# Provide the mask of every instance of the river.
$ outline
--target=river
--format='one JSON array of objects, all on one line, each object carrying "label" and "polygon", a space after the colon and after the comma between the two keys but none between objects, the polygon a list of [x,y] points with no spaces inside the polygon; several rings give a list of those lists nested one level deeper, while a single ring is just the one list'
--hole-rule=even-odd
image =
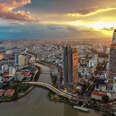
[{"label": "river", "polygon": [[[84,113],[80,111],[72,109],[72,106],[68,105],[68,104],[50,101],[48,97],[48,90],[42,88],[36,87],[38,88],[35,88],[26,96],[22,98],[17,101],[6,103],[1,103],[0,106],[0,116],[102,116],[102,114],[94,111],[92,111],[89,113]],[[49,74],[49,70],[51,70],[47,67],[42,65],[40,65],[42,69],[42,75],[41,73],[39,81],[50,83],[51,83],[50,75]]]}]

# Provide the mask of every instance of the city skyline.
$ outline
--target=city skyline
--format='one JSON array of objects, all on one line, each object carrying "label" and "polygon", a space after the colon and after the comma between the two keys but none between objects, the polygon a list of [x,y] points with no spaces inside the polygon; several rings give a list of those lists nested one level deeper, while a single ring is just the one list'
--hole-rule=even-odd
[{"label": "city skyline", "polygon": [[[68,104],[69,109],[66,110],[70,112],[69,116],[76,114],[78,114],[79,110],[90,113],[87,113],[92,116],[94,114],[90,111],[97,110],[101,111],[98,113],[102,116],[102,112],[112,114],[116,113],[115,105],[116,93],[116,76],[115,69],[116,65],[115,44],[115,36],[116,31],[114,29],[114,33],[112,43],[108,41],[104,40],[98,40],[90,41],[90,39],[87,41],[63,40],[65,39],[59,40],[30,40],[4,41],[0,42],[0,52],[1,50],[0,58],[1,62],[0,63],[0,101],[2,104],[0,105],[2,114],[7,114],[10,107],[11,116],[14,114],[18,116],[19,112],[22,112],[22,116],[25,116],[25,113],[31,115],[41,115],[47,116],[50,111],[49,108],[51,109],[52,115],[50,116],[55,116],[57,109],[60,113],[62,112],[61,116],[65,116],[64,113],[64,105]],[[35,110],[29,110],[27,106],[26,107],[24,103],[30,103],[29,108],[35,107]],[[59,108],[63,103],[63,108],[62,106],[61,111]],[[15,110],[14,104],[21,104],[17,105]],[[38,112],[38,107],[42,108]],[[54,104],[54,103],[50,101],[58,102]],[[96,116],[99,114],[94,112]],[[48,102],[41,102],[46,100]],[[56,111],[53,112],[54,107]],[[35,87],[35,86],[39,88],[37,89]],[[48,96],[48,98],[43,96]],[[58,108],[56,107],[58,103]],[[6,110],[7,104],[8,106]],[[46,114],[44,115],[44,111]]]},{"label": "city skyline", "polygon": [[116,0],[0,0],[0,70],[0,114],[4,116],[48,116],[85,116],[83,115],[90,116],[116,115],[116,18],[115,14],[116,10]]},{"label": "city skyline", "polygon": [[101,0],[103,1],[89,0],[85,1],[79,0],[64,0],[60,1],[56,0],[48,0],[50,1],[44,0],[0,0],[0,5],[1,9],[0,14],[0,28],[1,26],[0,35],[0,40],[19,39],[41,39],[46,38],[44,39],[53,38],[57,39],[61,38],[61,39],[65,38],[76,39],[81,38],[85,39],[87,38],[98,39],[102,38],[103,39],[111,39],[112,37],[113,29],[116,28],[116,18],[115,13],[116,9],[115,4],[116,6],[116,1],[114,0]]}]

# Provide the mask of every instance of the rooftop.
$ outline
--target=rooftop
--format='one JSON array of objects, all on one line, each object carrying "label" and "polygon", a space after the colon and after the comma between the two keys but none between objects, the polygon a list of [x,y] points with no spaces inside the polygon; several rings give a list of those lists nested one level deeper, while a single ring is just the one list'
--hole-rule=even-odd
[{"label": "rooftop", "polygon": [[105,96],[106,94],[106,93],[95,90],[95,91],[92,92],[92,95],[101,96]]}]

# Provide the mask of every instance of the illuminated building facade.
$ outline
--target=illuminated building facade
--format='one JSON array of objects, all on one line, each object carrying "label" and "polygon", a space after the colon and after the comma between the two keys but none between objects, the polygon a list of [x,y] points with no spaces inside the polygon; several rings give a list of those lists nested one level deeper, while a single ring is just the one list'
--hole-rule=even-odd
[{"label": "illuminated building facade", "polygon": [[78,79],[78,71],[77,73],[78,69],[78,56],[77,49],[72,47],[72,46],[67,45],[64,49],[64,86],[67,87],[75,87],[77,85]]},{"label": "illuminated building facade", "polygon": [[19,66],[24,66],[25,64],[25,56],[23,55],[19,55],[18,58],[18,62]]}]

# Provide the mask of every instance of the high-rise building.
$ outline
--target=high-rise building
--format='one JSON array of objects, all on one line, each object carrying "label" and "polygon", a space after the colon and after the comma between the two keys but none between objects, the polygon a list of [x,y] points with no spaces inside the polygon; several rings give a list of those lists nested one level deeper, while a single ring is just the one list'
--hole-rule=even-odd
[{"label": "high-rise building", "polygon": [[9,69],[9,74],[11,75],[15,75],[16,73],[16,69],[14,67],[10,66]]},{"label": "high-rise building", "polygon": [[24,66],[25,64],[25,56],[21,54],[21,55],[18,56],[18,65],[20,66]]},{"label": "high-rise building", "polygon": [[116,30],[114,30],[113,38],[110,50],[110,55],[109,68],[110,75],[109,75],[111,79],[112,77],[112,80],[115,76],[116,78]]},{"label": "high-rise building", "polygon": [[67,45],[64,49],[64,86],[67,87],[75,87],[77,85],[78,79],[78,72],[77,74],[78,68],[78,56],[77,49],[72,47],[72,46]]},{"label": "high-rise building", "polygon": [[15,54],[15,64],[17,67],[18,63],[18,54]]},{"label": "high-rise building", "polygon": [[8,71],[8,64],[4,64],[4,66],[3,64],[1,68],[2,72],[3,73]]}]

